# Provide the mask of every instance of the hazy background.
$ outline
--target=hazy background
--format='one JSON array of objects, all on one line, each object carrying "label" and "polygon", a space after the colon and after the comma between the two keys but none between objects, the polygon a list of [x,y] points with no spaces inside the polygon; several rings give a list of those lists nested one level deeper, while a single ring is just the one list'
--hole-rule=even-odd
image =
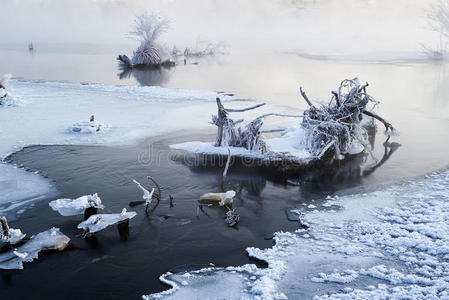
[{"label": "hazy background", "polygon": [[215,42],[226,41],[233,51],[254,52],[265,50],[275,50],[284,51],[293,49],[318,54],[326,53],[341,54],[381,51],[417,51],[421,49],[420,43],[436,44],[439,36],[427,30],[426,12],[433,1],[405,0],[317,0],[313,1],[289,0],[260,0],[256,1],[240,0],[225,1],[221,0],[155,0],[149,1],[137,0],[1,0],[2,17],[0,19],[1,36],[0,45],[26,44],[30,41],[36,43],[83,43],[136,45],[126,36],[136,14],[145,10],[157,12],[171,20],[171,30],[160,40],[171,45],[177,44],[179,48],[194,44],[198,37]]}]

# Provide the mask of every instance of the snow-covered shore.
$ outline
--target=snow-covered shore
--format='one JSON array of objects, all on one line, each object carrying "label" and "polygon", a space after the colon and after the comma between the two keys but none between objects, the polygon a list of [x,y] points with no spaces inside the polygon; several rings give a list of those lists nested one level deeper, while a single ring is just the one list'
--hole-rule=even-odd
[{"label": "snow-covered shore", "polygon": [[449,297],[449,265],[447,261],[449,253],[449,171],[430,174],[424,178],[403,183],[375,192],[342,197],[329,197],[313,206],[301,207],[296,210],[302,221],[310,226],[309,230],[300,229],[293,233],[279,232],[275,234],[275,246],[267,249],[247,248],[249,255],[268,262],[268,268],[261,269],[252,264],[239,267],[217,268],[213,267],[191,272],[176,274],[168,273],[160,277],[162,281],[172,286],[171,290],[143,297],[147,299],[209,298],[213,293],[214,297],[230,299],[291,299],[304,298],[327,299],[397,299],[407,297],[414,299],[432,299]]}]

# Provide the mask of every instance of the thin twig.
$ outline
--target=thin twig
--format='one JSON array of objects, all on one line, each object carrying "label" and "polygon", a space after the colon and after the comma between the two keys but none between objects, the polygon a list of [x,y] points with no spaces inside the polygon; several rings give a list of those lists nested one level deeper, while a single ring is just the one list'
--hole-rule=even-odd
[{"label": "thin twig", "polygon": [[156,186],[158,190],[159,200],[163,199],[162,198],[161,190],[159,185],[158,184],[151,176],[147,176],[147,179],[151,180]]},{"label": "thin twig", "polygon": [[262,106],[266,105],[266,103],[263,103],[250,107],[242,109],[227,109],[226,107],[225,111],[230,112],[244,112],[250,110],[255,109]]}]

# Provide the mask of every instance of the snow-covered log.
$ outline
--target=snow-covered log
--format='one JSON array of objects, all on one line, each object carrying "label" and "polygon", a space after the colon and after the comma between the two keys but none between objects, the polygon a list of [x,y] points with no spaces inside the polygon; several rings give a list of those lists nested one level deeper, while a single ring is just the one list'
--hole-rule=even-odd
[{"label": "snow-covered log", "polygon": [[31,239],[23,245],[14,250],[10,251],[6,253],[0,254],[0,269],[23,269],[23,262],[31,262],[38,257],[39,252],[46,250],[57,250],[61,251],[65,249],[70,240],[66,235],[62,234],[58,228],[54,228],[40,233],[35,236],[31,237]]},{"label": "snow-covered log", "polygon": [[[329,103],[316,107],[300,87],[301,94],[309,106],[302,116],[271,113],[260,116],[243,127],[238,128],[235,126],[244,120],[233,121],[228,114],[232,112],[242,112],[259,107],[263,104],[243,109],[236,110],[224,108],[221,102],[217,97],[218,114],[212,117],[212,123],[218,127],[215,143],[200,142],[194,141],[169,146],[174,149],[185,150],[202,158],[225,157],[231,149],[233,157],[239,157],[245,166],[272,166],[285,171],[288,165],[298,170],[316,163],[326,163],[331,162],[335,159],[340,159],[372,150],[369,141],[369,133],[374,134],[375,130],[367,131],[367,126],[373,128],[376,119],[384,125],[388,136],[397,134],[395,128],[387,121],[373,111],[378,102],[366,92],[368,84],[360,85],[358,78],[342,80],[337,92],[332,92],[332,97]],[[303,120],[295,126],[285,129],[281,136],[263,140],[261,133],[264,118],[269,116],[299,117]]]},{"label": "snow-covered log", "polygon": [[85,237],[90,236],[112,225],[121,223],[122,222],[128,222],[132,218],[136,216],[136,212],[127,212],[125,207],[120,214],[101,214],[93,215],[85,221],[80,223],[76,228],[81,229],[85,232]]},{"label": "snow-covered log", "polygon": [[235,191],[231,190],[224,193],[207,193],[201,196],[199,200],[201,202],[213,202],[217,203],[221,206],[228,205],[233,203],[233,198],[236,194]]},{"label": "snow-covered log", "polygon": [[102,202],[100,197],[96,194],[82,196],[78,198],[74,199],[66,199],[68,198],[58,199],[50,202],[49,205],[53,210],[58,212],[63,216],[71,216],[80,215],[84,214],[85,210],[91,207],[97,209],[104,209]]}]

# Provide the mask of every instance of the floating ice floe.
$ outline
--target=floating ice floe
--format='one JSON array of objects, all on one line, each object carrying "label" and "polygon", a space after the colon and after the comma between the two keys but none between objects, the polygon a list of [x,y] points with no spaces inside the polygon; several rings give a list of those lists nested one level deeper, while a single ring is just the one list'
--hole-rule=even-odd
[{"label": "floating ice floe", "polygon": [[127,212],[126,208],[124,208],[120,214],[98,214],[90,216],[86,221],[84,221],[78,225],[78,229],[84,230],[88,235],[93,234],[102,230],[112,225],[120,223],[124,221],[127,221],[132,218],[136,216],[136,212]]},{"label": "floating ice floe", "polygon": [[71,216],[80,215],[84,213],[86,209],[91,207],[95,208],[104,209],[104,207],[99,196],[96,193],[92,195],[87,195],[74,199],[58,199],[50,202],[49,205],[53,210],[59,212],[63,216]]},{"label": "floating ice floe", "polygon": [[31,262],[38,257],[39,252],[46,250],[57,250],[61,251],[65,249],[70,240],[66,235],[62,234],[58,228],[52,228],[52,229],[42,232],[33,237],[23,245],[13,250],[6,253],[0,254],[0,269],[23,269],[23,262]]},{"label": "floating ice floe", "polygon": [[207,193],[201,196],[199,200],[200,201],[209,202],[207,201],[214,202],[218,202],[219,205],[222,206],[233,203],[233,198],[236,194],[235,191],[231,190],[224,193]]},{"label": "floating ice floe", "polygon": [[96,121],[93,115],[92,114],[90,121],[80,121],[72,125],[68,130],[69,132],[78,133],[90,134],[103,132],[103,129],[106,127],[100,122]]},{"label": "floating ice floe", "polygon": [[22,233],[20,229],[15,229],[9,228],[6,217],[0,217],[0,245],[3,243],[11,244],[12,245],[16,244],[22,240],[27,235]]}]

